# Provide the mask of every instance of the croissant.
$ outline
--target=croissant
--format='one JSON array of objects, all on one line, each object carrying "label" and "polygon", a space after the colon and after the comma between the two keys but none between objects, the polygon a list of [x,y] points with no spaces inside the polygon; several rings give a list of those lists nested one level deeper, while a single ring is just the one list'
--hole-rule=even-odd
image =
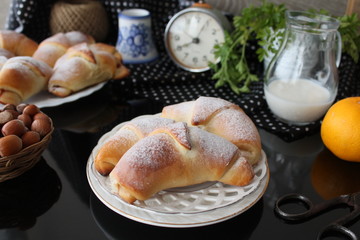
[{"label": "croissant", "polygon": [[8,59],[2,67],[0,71],[0,103],[9,103],[17,105],[32,96],[36,94],[42,90],[46,89],[47,83],[52,73],[52,69],[46,64],[42,62],[36,60],[31,57],[24,56],[22,57],[15,57]]},{"label": "croissant", "polygon": [[0,70],[2,67],[9,58],[15,57],[15,55],[11,52],[3,48],[0,48]]},{"label": "croissant", "polygon": [[196,127],[188,127],[186,123],[179,122],[163,128],[158,128],[137,143],[125,153],[109,176],[111,185],[113,189],[121,198],[130,203],[139,200],[146,200],[159,191],[170,188],[192,185],[208,181],[219,181],[229,185],[243,186],[249,184],[254,177],[254,173],[251,165],[244,157],[241,152],[236,146],[225,139]]},{"label": "croissant", "polygon": [[55,63],[60,57],[66,53],[67,49],[75,45],[83,42],[88,43],[96,43],[92,36],[83,33],[78,31],[72,31],[65,33],[58,33],[42,41],[39,46],[37,50],[34,52],[33,57],[38,60],[40,60],[48,64],[49,66],[54,67]]},{"label": "croissant", "polygon": [[3,66],[6,62],[8,59],[8,58],[4,56],[0,56],[0,70],[1,70]]},{"label": "croissant", "polygon": [[158,117],[156,118],[152,117],[136,118],[123,126],[111,137],[105,142],[99,150],[95,157],[94,164],[95,168],[100,174],[104,175],[108,175],[113,169],[117,163],[126,151],[130,149],[133,145],[141,139],[145,137],[151,132],[157,128],[163,126],[169,125],[174,123],[175,121],[168,119]]},{"label": "croissant", "polygon": [[4,49],[5,48],[0,48],[0,56],[7,58],[7,59],[15,56],[15,54],[14,54],[8,50]]},{"label": "croissant", "polygon": [[209,132],[213,133],[226,139],[236,145],[240,149],[246,152],[246,158],[252,165],[258,162],[261,156],[261,140],[257,129],[252,121],[239,106],[219,98],[207,97],[200,97],[195,101],[185,102],[164,107],[161,114],[162,117],[172,119],[176,121],[182,121],[187,123],[191,126],[197,126]]},{"label": "croissant", "polygon": [[23,34],[14,31],[8,30],[1,30],[0,33],[0,48],[4,48],[12,53],[17,56],[32,56],[35,51],[37,50],[38,46],[38,44],[34,41]]},{"label": "croissant", "polygon": [[120,53],[113,46],[102,43],[90,44],[84,43],[80,43],[68,49],[64,55],[58,59],[54,67],[54,73],[49,81],[48,90],[55,95],[61,97],[65,97],[75,92],[77,92],[85,88],[110,79],[119,79],[125,77],[129,74],[129,70],[122,64],[122,59]]}]

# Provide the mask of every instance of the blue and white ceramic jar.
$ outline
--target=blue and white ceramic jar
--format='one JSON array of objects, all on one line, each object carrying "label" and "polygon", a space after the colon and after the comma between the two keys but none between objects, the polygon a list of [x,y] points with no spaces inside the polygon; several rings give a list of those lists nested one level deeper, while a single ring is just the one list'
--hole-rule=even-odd
[{"label": "blue and white ceramic jar", "polygon": [[151,24],[151,17],[150,12],[144,9],[127,9],[119,12],[119,30],[117,44],[116,48],[122,55],[124,63],[134,64],[141,63],[146,63],[154,60],[158,58],[158,53],[153,41],[152,35]]}]

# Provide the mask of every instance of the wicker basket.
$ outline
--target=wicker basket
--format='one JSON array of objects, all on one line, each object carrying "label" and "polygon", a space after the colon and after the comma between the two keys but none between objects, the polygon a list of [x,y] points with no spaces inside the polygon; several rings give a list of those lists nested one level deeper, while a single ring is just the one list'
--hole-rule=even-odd
[{"label": "wicker basket", "polygon": [[13,155],[0,158],[0,183],[5,181],[19,176],[30,169],[39,161],[41,156],[43,152],[46,148],[51,140],[51,136],[54,129],[52,126],[52,130],[39,142],[29,146],[23,149],[19,152]]}]

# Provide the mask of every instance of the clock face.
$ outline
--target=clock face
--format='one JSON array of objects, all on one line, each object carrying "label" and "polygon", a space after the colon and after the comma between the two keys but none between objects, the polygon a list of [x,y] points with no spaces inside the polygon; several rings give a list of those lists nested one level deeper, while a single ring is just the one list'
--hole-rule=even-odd
[{"label": "clock face", "polygon": [[213,16],[208,13],[200,11],[188,11],[173,19],[167,27],[166,38],[167,49],[172,59],[181,67],[188,70],[196,72],[204,71],[209,69],[208,64],[211,62],[218,62],[214,55],[214,47],[216,44],[223,43],[225,37],[223,28],[217,20]]}]

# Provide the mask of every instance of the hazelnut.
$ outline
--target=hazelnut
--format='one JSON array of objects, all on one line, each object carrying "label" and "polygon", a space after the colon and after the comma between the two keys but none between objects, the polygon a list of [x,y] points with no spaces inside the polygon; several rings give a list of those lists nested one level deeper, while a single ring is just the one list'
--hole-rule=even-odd
[{"label": "hazelnut", "polygon": [[42,118],[49,119],[49,118],[45,113],[41,112],[38,113],[33,116],[33,120],[39,119]]},{"label": "hazelnut", "polygon": [[27,114],[31,116],[33,116],[38,113],[40,112],[40,110],[37,106],[33,104],[31,104],[27,105],[23,110],[23,113]]},{"label": "hazelnut", "polygon": [[19,113],[15,110],[6,109],[8,110],[4,110],[4,112],[8,112],[12,114],[14,119],[16,119],[18,117]]},{"label": "hazelnut", "polygon": [[27,114],[20,114],[17,118],[22,121],[23,121],[26,127],[30,129],[31,127],[32,121],[31,117]]},{"label": "hazelnut", "polygon": [[34,120],[32,124],[31,125],[31,130],[39,133],[41,137],[43,137],[49,133],[52,129],[52,123],[50,119],[51,118],[42,118]]},{"label": "hazelnut", "polygon": [[1,157],[8,156],[18,153],[22,148],[22,141],[18,136],[14,135],[10,135],[0,138],[0,155]]},{"label": "hazelnut", "polygon": [[16,106],[16,111],[17,109],[18,113],[21,113],[19,114],[23,113],[24,108],[27,106],[28,106],[28,104],[22,103]]},{"label": "hazelnut", "polygon": [[23,148],[25,148],[38,142],[41,140],[40,134],[38,132],[32,131],[28,131],[21,137],[23,146]]},{"label": "hazelnut", "polygon": [[24,122],[18,119],[14,119],[4,124],[4,125],[2,128],[2,132],[4,136],[11,135],[15,135],[19,136],[19,137],[23,135],[27,130],[24,124]]},{"label": "hazelnut", "polygon": [[16,110],[16,106],[12,104],[7,104],[3,106],[3,110]]},{"label": "hazelnut", "polygon": [[2,125],[14,119],[14,117],[12,113],[8,111],[4,111],[0,112],[0,124]]}]

